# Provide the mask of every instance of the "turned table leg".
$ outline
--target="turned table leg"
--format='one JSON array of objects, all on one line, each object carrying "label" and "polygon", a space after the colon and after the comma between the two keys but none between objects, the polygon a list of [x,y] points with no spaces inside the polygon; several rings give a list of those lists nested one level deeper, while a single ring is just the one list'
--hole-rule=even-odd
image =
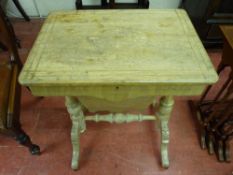
[{"label": "turned table leg", "polygon": [[159,110],[157,114],[160,123],[161,141],[161,153],[162,165],[164,168],[168,168],[169,166],[168,146],[169,142],[169,129],[168,124],[170,116],[171,113],[173,108],[174,102],[173,97],[171,96],[164,96],[166,97],[162,97],[160,101],[160,105]]},{"label": "turned table leg", "polygon": [[80,132],[84,132],[86,128],[84,116],[82,109],[82,105],[80,103],[77,98],[73,97],[66,97],[65,100],[66,106],[71,118],[72,122],[71,136],[72,148],[73,146],[72,161],[71,166],[73,170],[77,170],[78,169],[79,161],[80,143]]}]

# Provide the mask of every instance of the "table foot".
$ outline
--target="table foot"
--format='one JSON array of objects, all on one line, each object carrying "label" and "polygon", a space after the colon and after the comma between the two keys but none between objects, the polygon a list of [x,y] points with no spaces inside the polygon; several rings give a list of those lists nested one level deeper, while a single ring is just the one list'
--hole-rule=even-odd
[{"label": "table foot", "polygon": [[[25,146],[28,147],[29,150],[32,155],[40,155],[40,147],[35,144],[32,143],[30,137],[20,128],[16,128],[18,129],[14,130],[15,136],[16,134],[16,139],[20,144]],[[18,127],[20,127],[19,125]]]},{"label": "table foot", "polygon": [[164,168],[168,168],[169,166],[169,157],[168,153],[169,135],[169,130],[168,123],[170,116],[171,113],[173,108],[174,102],[173,97],[169,96],[165,96],[167,97],[162,97],[160,101],[160,105],[159,110],[157,115],[160,122],[161,143],[161,157],[162,165]]},{"label": "table foot", "polygon": [[79,164],[79,152],[78,154],[73,151],[72,157],[71,168],[74,170],[78,170]]},{"label": "table foot", "polygon": [[230,161],[231,163],[231,159],[230,155],[231,157],[230,150],[230,145],[229,140],[227,141],[225,141],[225,148],[224,153],[225,161],[229,163]]},{"label": "table foot", "polygon": [[78,169],[79,161],[80,143],[80,133],[85,131],[86,128],[84,116],[82,109],[82,105],[80,103],[77,98],[73,97],[66,97],[66,102],[65,102],[72,121],[71,138],[72,145],[73,149],[72,158],[71,168],[74,170],[76,170]]},{"label": "table foot", "polygon": [[213,137],[209,134],[208,135],[208,144],[207,142],[208,147],[208,151],[210,155],[214,154],[214,141]]},{"label": "table foot", "polygon": [[206,132],[204,128],[202,128],[200,139],[200,145],[202,149],[206,149],[207,147],[206,143],[207,143],[206,139],[207,135],[206,137]]},{"label": "table foot", "polygon": [[220,141],[222,140],[218,141],[217,145],[218,143],[217,148],[218,160],[221,162],[225,161],[224,156],[224,145],[222,141]]}]

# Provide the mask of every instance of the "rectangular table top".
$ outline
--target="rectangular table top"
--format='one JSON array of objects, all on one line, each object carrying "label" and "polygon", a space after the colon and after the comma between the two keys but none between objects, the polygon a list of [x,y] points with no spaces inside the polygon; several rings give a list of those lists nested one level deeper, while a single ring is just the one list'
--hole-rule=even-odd
[{"label": "rectangular table top", "polygon": [[79,86],[83,85],[87,86],[96,85],[142,85],[146,84],[151,86],[161,84],[211,84],[217,81],[217,75],[207,54],[191,23],[189,18],[184,10],[154,10],[94,10],[58,12],[51,13],[46,20],[30,53],[19,78],[21,84],[29,86],[66,86],[70,85]]}]

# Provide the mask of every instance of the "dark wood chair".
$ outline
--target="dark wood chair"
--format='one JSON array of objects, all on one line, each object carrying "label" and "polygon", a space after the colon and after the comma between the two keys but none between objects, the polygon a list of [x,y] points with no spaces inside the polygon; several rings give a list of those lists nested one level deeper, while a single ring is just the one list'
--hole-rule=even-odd
[{"label": "dark wood chair", "polygon": [[21,88],[18,82],[18,76],[20,71],[22,67],[22,63],[19,56],[17,49],[17,44],[13,28],[11,24],[5,14],[1,6],[0,7],[0,40],[6,48],[7,50],[6,58],[1,58],[0,61],[0,132],[13,137],[21,144],[29,148],[30,152],[33,154],[39,154],[40,150],[38,146],[33,144],[32,143],[29,137],[21,128],[20,121],[19,122],[20,110]]},{"label": "dark wood chair", "polygon": [[233,58],[233,25],[224,25],[219,27],[223,33],[224,43],[222,57],[221,61],[217,69],[218,74],[221,76],[221,74],[225,68],[229,68],[230,72],[229,76],[217,92],[212,100],[207,99],[208,95],[212,93],[211,89],[216,86],[209,86],[204,93],[198,103],[197,108],[198,119],[200,124],[201,128],[200,142],[203,149],[207,148],[210,154],[216,153],[219,161],[224,162],[222,161],[231,162],[230,153],[230,143],[233,139]]},{"label": "dark wood chair", "polygon": [[94,6],[96,5],[90,6],[85,6],[83,5],[83,1],[81,0],[76,0],[76,9],[131,9],[140,8],[145,9],[149,8],[149,0],[138,0],[138,2],[136,3],[126,3],[128,2],[122,3],[116,3],[115,0],[109,0],[109,2],[106,1],[108,0],[101,0],[101,5],[99,6]]}]

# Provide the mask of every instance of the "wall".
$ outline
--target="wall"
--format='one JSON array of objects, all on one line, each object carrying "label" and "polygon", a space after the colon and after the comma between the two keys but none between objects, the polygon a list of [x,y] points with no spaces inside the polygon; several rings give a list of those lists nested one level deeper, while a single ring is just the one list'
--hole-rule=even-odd
[{"label": "wall", "polygon": [[[66,10],[75,9],[75,0],[53,0],[55,1],[49,0],[19,0],[25,11],[26,11],[29,16],[34,17],[45,17],[50,11],[57,10]],[[180,2],[180,0],[150,0],[150,8],[177,8]],[[11,0],[6,0],[2,2],[2,3],[6,10],[8,15],[11,16],[17,17],[21,17],[20,13],[18,11],[15,7]],[[86,4],[91,5],[96,4],[96,5],[100,3],[100,0],[83,0],[83,3]],[[137,2],[137,0],[116,0],[116,2]]]}]

